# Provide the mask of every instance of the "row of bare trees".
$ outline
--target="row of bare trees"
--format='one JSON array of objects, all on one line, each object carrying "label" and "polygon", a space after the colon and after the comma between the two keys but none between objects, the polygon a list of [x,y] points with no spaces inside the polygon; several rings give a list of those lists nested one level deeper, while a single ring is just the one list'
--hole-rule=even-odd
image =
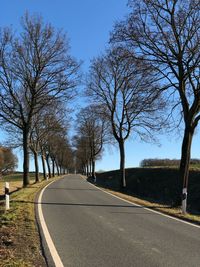
[{"label": "row of bare trees", "polygon": [[162,120],[161,111],[165,105],[163,100],[158,82],[152,76],[153,69],[147,64],[141,64],[139,60],[134,60],[129,55],[129,51],[121,47],[113,47],[100,57],[93,60],[87,80],[87,84],[86,95],[93,104],[81,110],[77,117],[77,134],[75,138],[77,165],[86,174],[95,178],[95,161],[100,158],[104,143],[110,143],[114,138],[114,142],[118,144],[120,155],[121,188],[126,188],[125,169],[125,141],[133,134],[138,134],[143,140],[154,139],[153,130],[160,130]]},{"label": "row of bare trees", "polygon": [[[178,167],[180,164],[180,160],[176,159],[170,159],[166,158],[164,159],[152,158],[154,159],[148,158],[150,159],[143,159],[140,163],[140,167]],[[200,165],[200,161],[199,159],[191,158],[190,162],[190,166],[191,165],[195,167],[196,166],[198,167]]]},{"label": "row of bare trees", "polygon": [[48,174],[49,178],[54,177],[56,172],[57,175],[64,174],[73,168],[73,152],[70,146],[67,134],[68,130],[67,128],[65,110],[62,106],[62,103],[57,102],[57,106],[55,104],[45,109],[34,117],[33,122],[33,127],[30,133],[30,137],[29,146],[34,158],[35,168],[35,181],[38,182],[39,180],[39,171],[38,156],[40,156],[42,164],[43,172],[43,176],[45,180]]},{"label": "row of bare trees", "polygon": [[[161,131],[166,124],[164,113],[170,109],[169,113],[173,118],[174,125],[181,121],[184,128],[180,166],[180,178],[183,183],[182,205],[184,213],[186,211],[189,168],[192,139],[200,118],[200,0],[130,0],[129,5],[131,12],[126,19],[116,24],[111,36],[109,49],[101,56],[93,60],[86,83],[87,84],[86,93],[93,105],[85,108],[77,116],[77,133],[75,138],[77,166],[86,173],[90,172],[95,178],[95,161],[100,157],[104,144],[111,134],[119,147],[120,155],[121,187],[126,187],[125,170],[125,142],[132,135],[138,134],[143,140],[155,139],[155,131]],[[51,158],[54,170],[57,165],[56,148],[63,137],[63,147],[70,148],[66,135],[61,133],[62,131],[55,132],[42,144],[36,127],[40,122],[44,123],[47,112],[54,105],[58,106],[60,102],[71,100],[75,94],[75,88],[79,79],[77,72],[80,65],[70,56],[68,42],[65,36],[61,31],[57,31],[50,25],[44,23],[40,17],[30,17],[27,13],[22,20],[22,32],[18,36],[8,29],[3,29],[0,34],[0,121],[5,125],[11,125],[21,134],[24,154],[24,187],[29,183],[28,175],[29,165],[29,149],[31,149],[36,163],[38,150],[47,160]],[[52,116],[51,120],[59,127],[64,125]],[[64,152],[59,154],[59,161],[64,161]]]},{"label": "row of bare trees", "polygon": [[84,108],[80,110],[80,111],[77,115],[76,126],[77,124],[76,131],[76,135],[74,138],[74,145],[76,148],[76,164],[78,171],[83,173],[96,179],[95,170],[95,166],[96,160],[100,159],[103,151],[103,145],[109,141],[109,129],[107,123],[104,116],[100,113],[101,107],[92,105]]},{"label": "row of bare trees", "polygon": [[178,0],[130,0],[129,4],[131,12],[128,18],[116,25],[111,39],[112,43],[122,46],[129,49],[132,58],[137,58],[143,64],[149,63],[156,74],[155,79],[160,80],[160,89],[164,91],[168,97],[168,104],[174,103],[172,109],[175,113],[175,116],[181,116],[184,126],[183,142],[182,143],[180,167],[180,178],[183,184],[182,207],[183,212],[186,213],[188,178],[192,139],[200,119],[200,7],[200,0],[190,0],[186,1]]},{"label": "row of bare trees", "polygon": [[118,144],[120,155],[121,188],[126,188],[125,169],[125,141],[131,136],[129,135],[138,134],[143,139],[154,138],[150,130],[159,130],[161,121],[160,120],[161,116],[158,110],[163,108],[164,102],[162,101],[158,83],[154,79],[151,75],[154,70],[147,64],[142,64],[136,59],[130,57],[129,52],[126,48],[120,47],[113,47],[103,55],[93,60],[87,80],[87,88],[86,93],[99,108],[101,115],[107,123],[111,133],[115,141]]},{"label": "row of bare trees", "polygon": [[[165,115],[163,118],[163,110],[169,111],[169,119],[167,123],[173,122],[175,128],[180,122],[184,127],[180,166],[180,178],[183,182],[182,209],[186,213],[188,177],[192,139],[200,119],[200,4],[200,0],[129,0],[129,6],[131,11],[128,17],[115,25],[110,41],[110,48],[101,56],[93,60],[87,80],[87,94],[95,105],[100,105],[101,114],[108,123],[112,134],[119,146],[120,154],[121,188],[126,187],[125,172],[125,158],[124,143],[131,134],[138,134],[143,139],[154,138],[154,130],[161,130],[166,124]],[[84,140],[79,140],[79,147],[83,146]]]},{"label": "row of bare trees", "polygon": [[[79,79],[78,72],[79,64],[69,55],[69,45],[65,34],[57,30],[49,24],[44,23],[41,17],[25,14],[22,20],[22,30],[20,34],[16,34],[11,29],[5,28],[0,31],[0,122],[6,129],[11,127],[21,136],[23,151],[23,186],[29,185],[29,150],[33,151],[36,167],[38,151],[40,151],[42,158],[46,157],[47,163],[50,156],[53,161],[53,166],[57,166],[59,161],[61,166],[62,158],[55,157],[56,145],[52,145],[53,139],[50,137],[42,143],[41,139],[44,119],[49,119],[52,128],[54,123],[58,123],[54,116],[45,117],[46,111],[61,102],[67,102],[73,98],[76,93],[75,88]],[[59,133],[55,136],[57,144],[60,142],[59,137],[65,139],[64,134]]]}]

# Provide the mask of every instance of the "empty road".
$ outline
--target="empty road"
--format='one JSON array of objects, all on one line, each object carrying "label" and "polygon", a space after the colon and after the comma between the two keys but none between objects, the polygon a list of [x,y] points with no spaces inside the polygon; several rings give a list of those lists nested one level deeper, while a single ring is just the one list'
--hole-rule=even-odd
[{"label": "empty road", "polygon": [[[41,207],[45,222],[63,266],[84,267],[99,267],[103,266],[108,267],[129,267],[133,266],[137,267],[160,267],[164,266],[185,267],[196,267],[200,266],[200,228],[189,225],[158,214],[116,198],[101,191],[87,182],[78,175],[69,175],[64,178],[57,181],[51,184],[44,190],[41,201]],[[44,236],[42,236],[46,256],[50,266],[54,266]]]}]

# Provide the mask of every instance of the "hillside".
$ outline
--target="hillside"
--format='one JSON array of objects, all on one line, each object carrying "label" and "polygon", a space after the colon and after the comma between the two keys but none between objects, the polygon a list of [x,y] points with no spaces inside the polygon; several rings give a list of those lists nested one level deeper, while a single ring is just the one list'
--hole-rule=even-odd
[{"label": "hillside", "polygon": [[[124,192],[130,195],[134,195],[146,199],[173,206],[177,205],[178,201],[180,204],[180,199],[182,183],[179,179],[179,174],[178,169],[168,168],[131,168],[126,170],[127,187]],[[200,170],[191,170],[190,173],[188,191],[188,210],[195,212],[200,212]],[[120,175],[119,170],[116,170],[97,174],[97,184],[103,187],[109,188],[118,191],[120,190],[120,186],[119,179]]]}]

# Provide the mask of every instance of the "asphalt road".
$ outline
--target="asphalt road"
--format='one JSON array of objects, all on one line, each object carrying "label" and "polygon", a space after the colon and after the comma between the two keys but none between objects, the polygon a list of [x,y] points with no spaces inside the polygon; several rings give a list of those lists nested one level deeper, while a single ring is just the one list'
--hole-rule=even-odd
[{"label": "asphalt road", "polygon": [[[195,227],[163,216],[140,207],[132,205],[124,201],[111,196],[99,190],[77,175],[70,175],[53,183],[45,189],[42,199],[42,209],[45,221],[56,249],[64,266],[83,267],[93,267],[97,266],[114,267],[157,267],[167,266],[184,267],[200,267],[200,228]],[[45,252],[48,258],[50,257],[46,247]],[[53,265],[49,259],[50,265]]]}]

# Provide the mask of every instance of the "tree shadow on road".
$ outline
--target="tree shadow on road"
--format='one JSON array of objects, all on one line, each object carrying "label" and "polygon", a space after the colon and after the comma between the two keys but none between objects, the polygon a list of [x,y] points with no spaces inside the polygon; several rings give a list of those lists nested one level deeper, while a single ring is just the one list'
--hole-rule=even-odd
[{"label": "tree shadow on road", "polygon": [[64,190],[69,191],[67,190],[72,191],[70,190],[75,191],[99,191],[99,189],[88,189],[80,188],[82,189],[78,188],[79,189],[75,188],[61,188],[57,187],[59,188],[53,187],[49,187],[45,190]]},{"label": "tree shadow on road", "polygon": [[[154,206],[147,207],[145,206],[138,206],[133,204],[128,205],[110,204],[100,204],[82,203],[71,203],[53,202],[40,202],[42,203],[35,201],[35,202],[19,200],[12,200],[12,202],[17,203],[29,203],[37,205],[39,204],[53,206],[66,206],[89,207],[97,207],[114,208],[127,208],[131,210],[138,209],[150,208],[151,209],[155,209],[158,207]],[[171,208],[168,206],[163,206],[163,208]],[[146,213],[146,210],[145,211]]]}]

